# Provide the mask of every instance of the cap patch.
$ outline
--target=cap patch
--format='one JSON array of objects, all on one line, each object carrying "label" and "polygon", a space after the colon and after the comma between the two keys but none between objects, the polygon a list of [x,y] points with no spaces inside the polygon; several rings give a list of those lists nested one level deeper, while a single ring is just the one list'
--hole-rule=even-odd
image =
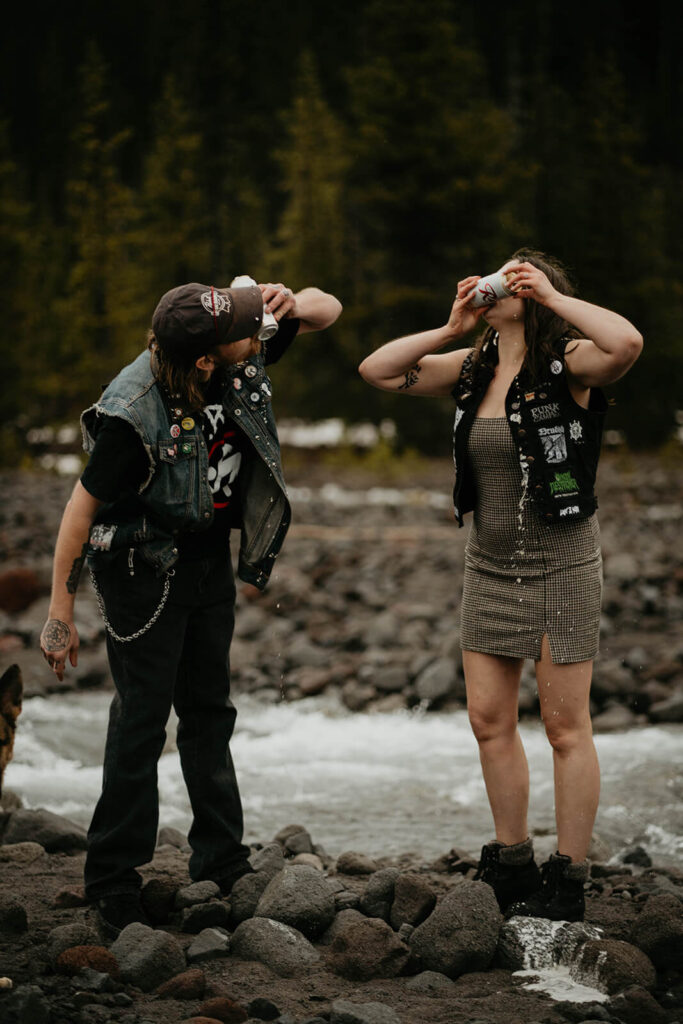
[{"label": "cap patch", "polygon": [[217,315],[222,312],[231,313],[232,305],[230,298],[214,289],[213,292],[209,291],[202,293],[200,300],[204,308],[210,313]]}]

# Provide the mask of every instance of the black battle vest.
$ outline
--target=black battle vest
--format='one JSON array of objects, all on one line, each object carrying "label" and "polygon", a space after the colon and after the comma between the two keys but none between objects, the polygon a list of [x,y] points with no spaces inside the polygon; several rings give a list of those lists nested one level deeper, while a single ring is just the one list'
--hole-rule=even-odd
[{"label": "black battle vest", "polygon": [[[564,360],[565,348],[571,339],[564,338],[559,341],[539,381],[533,382],[524,367],[513,380],[505,400],[506,415],[519,455],[523,484],[528,473],[527,491],[543,520],[549,524],[588,517],[598,508],[594,487],[607,402],[600,388],[591,389],[588,410],[577,404],[570,392]],[[476,496],[473,474],[467,458],[467,446],[470,429],[494,373],[498,361],[497,336],[483,346],[476,372],[471,354],[465,359],[460,377],[452,392],[456,405],[453,441],[453,451],[455,467],[454,510],[459,526],[463,527],[463,515],[475,508]]]}]

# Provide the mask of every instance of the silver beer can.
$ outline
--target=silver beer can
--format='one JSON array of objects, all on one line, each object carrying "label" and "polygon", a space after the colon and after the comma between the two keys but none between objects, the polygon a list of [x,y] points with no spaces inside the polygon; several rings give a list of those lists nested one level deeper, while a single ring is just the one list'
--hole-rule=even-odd
[{"label": "silver beer can", "polygon": [[[277,332],[279,327],[278,322],[273,314],[266,311],[264,303],[263,317],[261,325],[257,334],[259,341],[266,341],[273,337]],[[248,275],[239,275],[231,281],[230,287],[234,288],[245,287],[252,287],[257,285],[256,281]]]},{"label": "silver beer can", "polygon": [[475,294],[468,304],[473,308],[492,305],[497,301],[515,294],[506,281],[513,271],[502,272],[498,271],[480,279],[477,283]]}]

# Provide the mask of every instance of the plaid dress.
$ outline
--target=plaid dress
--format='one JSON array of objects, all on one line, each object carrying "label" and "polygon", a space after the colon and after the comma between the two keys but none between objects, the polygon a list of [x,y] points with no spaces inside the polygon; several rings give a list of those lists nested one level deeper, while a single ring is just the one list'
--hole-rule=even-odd
[{"label": "plaid dress", "polygon": [[543,523],[528,495],[518,455],[506,418],[476,418],[473,422],[468,441],[468,456],[476,484],[477,502],[466,548],[463,596],[461,612],[461,643],[464,650],[521,658],[540,659],[542,636],[547,633],[553,662],[559,664],[590,660],[598,653],[602,573],[597,516],[563,523]]}]

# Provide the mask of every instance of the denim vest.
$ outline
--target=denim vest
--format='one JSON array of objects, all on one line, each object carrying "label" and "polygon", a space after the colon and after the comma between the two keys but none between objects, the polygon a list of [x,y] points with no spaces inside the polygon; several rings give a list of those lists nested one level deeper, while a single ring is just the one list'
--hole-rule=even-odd
[{"label": "denim vest", "polygon": [[[594,488],[607,403],[600,388],[591,388],[588,410],[576,403],[570,391],[564,360],[565,349],[570,339],[558,341],[539,382],[533,382],[524,367],[513,380],[505,400],[506,415],[519,455],[523,486],[546,523],[550,524],[589,517],[598,505]],[[456,475],[453,494],[455,518],[463,527],[463,515],[474,508],[476,497],[473,475],[467,459],[467,444],[472,423],[492,379],[498,359],[496,337],[482,348],[480,365],[475,368],[471,354],[465,359],[460,377],[452,393],[456,401],[453,441],[453,451]]]},{"label": "denim vest", "polygon": [[[213,520],[213,498],[208,479],[208,453],[199,421],[189,430],[183,430],[182,443],[176,443],[170,432],[171,420],[150,365],[150,352],[144,351],[110,383],[98,401],[80,416],[84,450],[91,452],[94,446],[94,425],[99,415],[117,416],[132,426],[143,444],[149,462],[149,475],[140,487],[138,497],[144,511],[135,522],[119,523],[115,503],[100,507],[90,538],[90,561],[94,569],[123,547],[134,547],[160,574],[171,568],[179,557],[175,539],[178,533],[206,529]],[[260,353],[226,371],[226,386],[222,400],[224,413],[243,429],[256,454],[244,461],[240,470],[241,534],[238,569],[240,579],[264,589],[292,518],[282,471],[279,442],[271,404],[271,383],[266,373],[264,358]]]}]

